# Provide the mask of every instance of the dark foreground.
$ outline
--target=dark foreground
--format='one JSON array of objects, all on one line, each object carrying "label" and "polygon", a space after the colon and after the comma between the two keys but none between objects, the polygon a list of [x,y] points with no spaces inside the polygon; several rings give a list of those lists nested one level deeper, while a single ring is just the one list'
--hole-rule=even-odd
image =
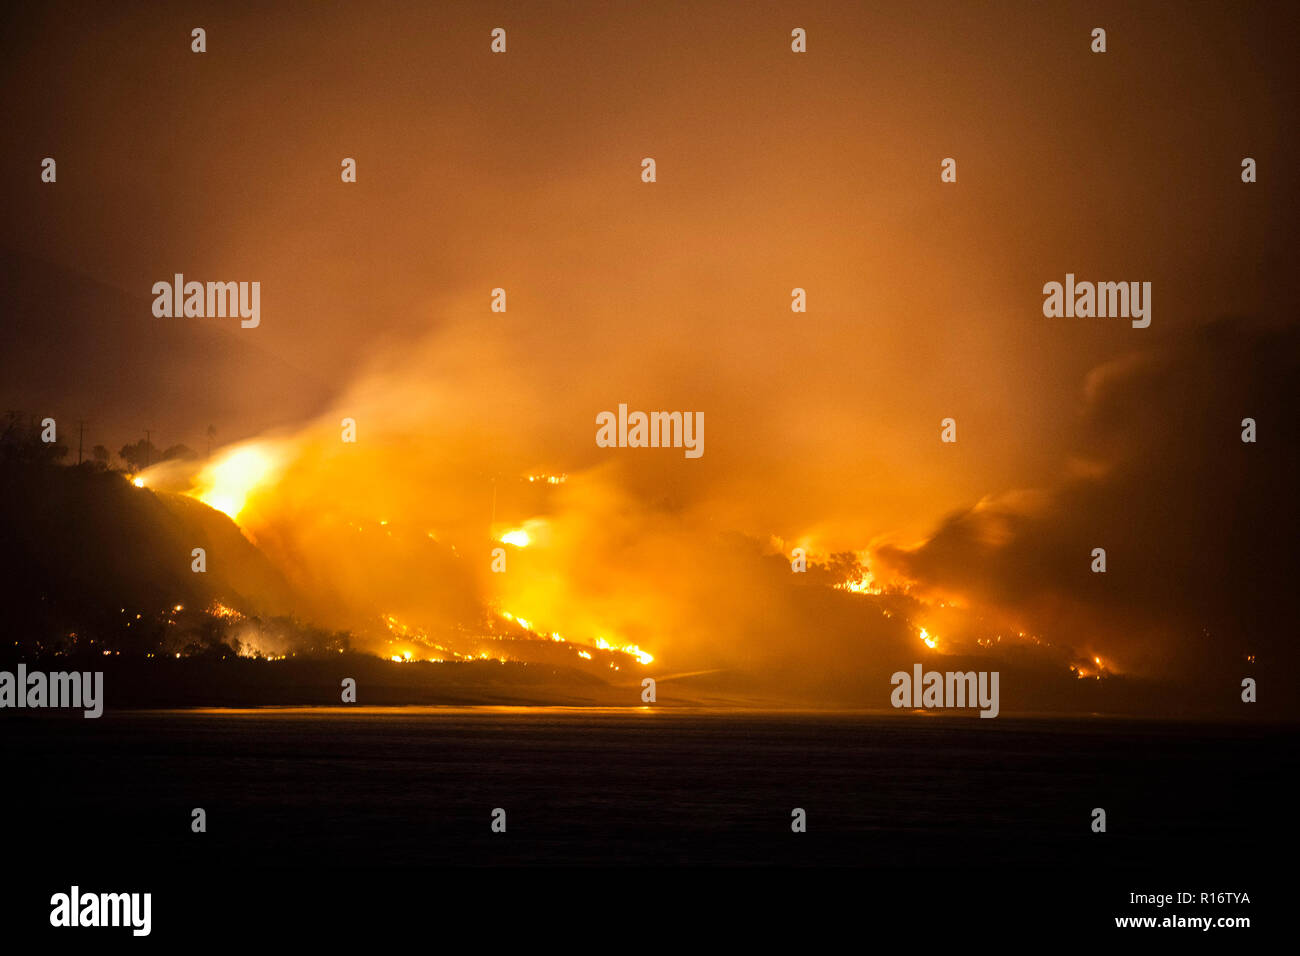
[{"label": "dark foreground", "polygon": [[[341,896],[357,905],[459,907],[484,903],[654,909],[684,893],[680,906],[700,905],[701,893],[740,891],[751,903],[846,898],[876,918],[977,909],[1000,924],[1032,918],[1065,928],[1098,929],[1119,916],[1171,912],[1129,905],[1130,893],[1250,891],[1251,905],[1184,907],[1190,913],[1258,915],[1281,887],[1269,887],[1269,872],[1294,834],[1285,784],[1296,771],[1291,727],[1177,725],[1121,720],[1037,720],[545,709],[449,708],[336,710],[109,712],[99,720],[6,712],[0,738],[5,855],[32,877],[4,920],[38,925],[49,916],[49,895],[76,882],[96,889],[153,889],[160,931],[176,918],[258,921],[283,905],[307,915]],[[206,810],[207,833],[191,832],[192,809]],[[807,813],[807,833],[790,832],[794,807]],[[1108,832],[1092,833],[1092,810],[1105,808]],[[506,833],[490,828],[495,808],[506,813]],[[649,873],[636,867],[696,867]]]}]

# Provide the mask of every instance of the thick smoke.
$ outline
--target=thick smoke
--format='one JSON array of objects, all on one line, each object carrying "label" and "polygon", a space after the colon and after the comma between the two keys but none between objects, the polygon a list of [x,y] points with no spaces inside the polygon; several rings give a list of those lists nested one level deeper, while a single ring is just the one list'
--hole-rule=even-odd
[{"label": "thick smoke", "polygon": [[[1095,368],[1085,382],[1078,454],[1068,459],[1060,479],[1045,489],[994,496],[950,516],[924,545],[913,549],[885,548],[880,557],[926,589],[964,594],[972,601],[1014,616],[1089,656],[1100,655],[1120,670],[1218,685],[1252,661],[1263,667],[1295,664],[1294,640],[1285,627],[1297,570],[1293,539],[1300,511],[1295,493],[1299,477],[1294,393],[1300,368],[1300,334],[1294,326],[1274,327],[1239,320],[1217,322]],[[1099,546],[1106,551],[1107,571],[1093,574],[1091,551]],[[1258,441],[1242,442],[1245,418],[1256,421]]]},{"label": "thick smoke", "polygon": [[[1223,321],[1098,366],[1080,386],[1080,413],[1052,441],[1077,450],[1062,456],[1059,479],[1042,488],[998,491],[951,515],[917,547],[894,546],[887,523],[846,533],[838,518],[863,491],[854,469],[833,446],[820,456],[801,445],[798,419],[767,416],[760,441],[752,418],[735,417],[721,386],[699,389],[707,420],[705,457],[691,462],[677,450],[597,449],[595,413],[646,392],[597,372],[563,390],[548,390],[543,376],[530,374],[508,335],[468,321],[449,323],[418,348],[387,356],[363,373],[330,413],[304,431],[260,443],[275,462],[274,478],[253,488],[239,519],[248,534],[313,602],[314,613],[364,634],[384,614],[444,636],[473,630],[509,611],[536,632],[587,644],[636,645],[655,654],[657,673],[711,671],[726,675],[733,692],[882,707],[888,674],[926,655],[1019,667],[1044,687],[1070,675],[1068,666],[1102,658],[1101,673],[1216,684],[1221,666],[1286,654],[1279,630],[1291,561],[1281,529],[1294,528],[1295,436],[1286,401],[1297,355],[1294,330]],[[808,574],[792,574],[789,551],[799,545],[811,554]],[[508,529],[526,529],[530,542],[522,549],[496,540]],[[1239,440],[1245,416],[1260,423],[1257,444]],[[1090,572],[1093,547],[1107,549],[1107,573]],[[357,442],[341,441],[344,417],[356,421]],[[922,626],[939,641],[934,654],[917,639]],[[505,573],[492,572],[493,548],[505,550]],[[759,489],[757,476],[785,493],[781,502]],[[786,441],[810,457],[774,453]],[[564,476],[564,482],[527,481],[528,476]],[[870,593],[847,593],[851,581]]]}]

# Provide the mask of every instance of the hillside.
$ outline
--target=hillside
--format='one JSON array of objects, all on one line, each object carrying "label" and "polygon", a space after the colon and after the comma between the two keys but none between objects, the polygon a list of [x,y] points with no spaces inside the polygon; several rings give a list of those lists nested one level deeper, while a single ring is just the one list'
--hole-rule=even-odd
[{"label": "hillside", "polygon": [[[141,646],[154,616],[177,607],[199,610],[217,602],[252,614],[292,615],[300,606],[285,581],[225,515],[188,499],[134,487],[121,474],[85,468],[10,464],[0,465],[0,523],[4,536],[0,593],[6,609],[0,628],[11,641],[33,639],[47,641],[70,632]],[[208,569],[200,574],[191,570],[193,548],[205,549]],[[135,639],[128,635],[128,623],[137,628]]]}]

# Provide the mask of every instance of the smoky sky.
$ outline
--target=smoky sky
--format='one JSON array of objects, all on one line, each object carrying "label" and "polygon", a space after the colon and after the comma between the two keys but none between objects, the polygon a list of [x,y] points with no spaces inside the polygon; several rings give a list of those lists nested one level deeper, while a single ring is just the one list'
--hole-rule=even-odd
[{"label": "smoky sky", "polygon": [[[631,639],[681,650],[683,667],[790,653],[816,636],[853,647],[859,625],[815,607],[755,614],[777,548],[870,554],[868,563],[1072,648],[1107,653],[1137,671],[1201,667],[1222,648],[1280,647],[1295,443],[1285,383],[1294,372],[1294,135],[1296,38],[1284,5],[1036,4],[558,4],[502,8],[472,3],[184,7],[53,4],[5,11],[4,290],[14,333],[3,365],[5,407],[92,419],[94,440],[114,449],[155,427],[155,443],[200,446],[211,423],[221,443],[269,435],[285,442],[294,486],[255,510],[257,541],[317,591],[372,579],[346,562],[325,511],[407,520],[461,546],[487,526],[494,478],[501,518],[555,517],[553,552],[524,588],[597,628],[610,619]],[[705,412],[705,456],[596,448],[595,415],[618,406]],[[262,282],[261,327],[218,319],[154,319],[149,288],[180,271],[189,279]],[[1152,282],[1152,326],[1138,331],[1121,319],[1044,319],[1041,287],[1070,273],[1087,280]],[[500,477],[536,470],[585,476],[544,501],[527,498]],[[343,414],[359,421],[358,459],[344,462],[330,448]],[[446,599],[487,600],[488,578],[451,575]],[[1108,547],[1108,575],[1088,574],[1088,552]],[[1239,421],[1254,412],[1261,441],[1242,445]],[[489,54],[489,31],[507,29],[508,54]],[[42,157],[58,159],[58,184],[39,182]],[[808,54],[790,53],[792,27],[808,30]],[[955,446],[937,440],[944,417],[959,423]],[[193,27],[207,29],[208,53],[189,52]],[[957,159],[957,183],[939,183],[942,158]],[[1105,27],[1109,51],[1090,53],[1089,32]],[[357,159],[358,182],[339,182],[342,158]],[[792,288],[807,289],[808,313],[790,312]],[[1259,182],[1240,182],[1244,156],[1258,161]],[[508,312],[488,311],[494,287],[507,289]],[[640,182],[641,158],[656,159],[658,182]]]}]

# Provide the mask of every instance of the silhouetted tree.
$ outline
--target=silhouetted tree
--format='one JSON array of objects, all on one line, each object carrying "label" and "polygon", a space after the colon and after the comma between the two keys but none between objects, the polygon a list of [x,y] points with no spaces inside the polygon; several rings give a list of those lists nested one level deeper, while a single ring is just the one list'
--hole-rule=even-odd
[{"label": "silhouetted tree", "polygon": [[183,444],[177,444],[166,449],[161,456],[161,460],[182,459],[196,457],[196,453]]},{"label": "silhouetted tree", "polygon": [[134,470],[140,470],[148,466],[148,464],[158,459],[158,450],[148,441],[142,439],[133,444],[126,445],[117,453]]},{"label": "silhouetted tree", "polygon": [[64,457],[69,453],[67,447],[59,443],[46,443],[41,438],[42,429],[33,416],[24,424],[21,413],[10,411],[8,420],[0,434],[0,459],[6,463],[27,464],[51,464]]}]

